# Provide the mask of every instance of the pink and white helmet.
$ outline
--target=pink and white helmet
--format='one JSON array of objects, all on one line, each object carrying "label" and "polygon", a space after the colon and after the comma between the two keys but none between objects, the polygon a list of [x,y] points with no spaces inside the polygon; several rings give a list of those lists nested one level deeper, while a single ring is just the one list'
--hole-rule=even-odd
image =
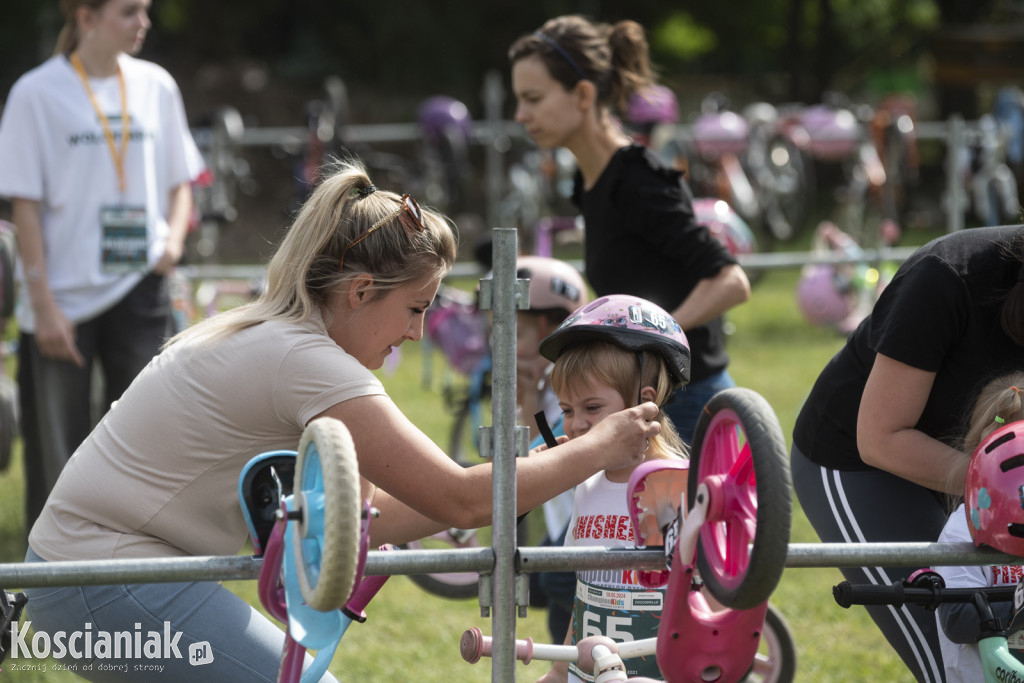
[{"label": "pink and white helmet", "polygon": [[630,295],[610,295],[599,298],[575,311],[552,333],[542,341],[539,348],[541,355],[555,362],[566,347],[579,342],[600,341],[611,343],[630,351],[650,351],[662,356],[676,381],[684,385],[690,381],[690,349],[684,332],[671,315],[658,306],[642,298]]},{"label": "pink and white helmet", "polygon": [[692,204],[695,217],[697,223],[706,227],[714,237],[726,247],[731,254],[735,256],[754,253],[757,249],[754,235],[748,224],[726,201],[711,197],[700,197],[693,200]]},{"label": "pink and white helmet", "polygon": [[970,458],[965,483],[965,510],[969,529],[975,546],[986,545],[1011,555],[1024,556],[1024,422],[1014,422],[997,429],[981,442]]},{"label": "pink and white helmet", "polygon": [[796,292],[798,305],[806,320],[815,325],[829,327],[837,325],[851,314],[853,307],[853,302],[841,289],[838,277],[834,266],[826,264],[814,264],[805,267],[801,273]]},{"label": "pink and white helmet", "polygon": [[626,118],[629,123],[641,125],[662,123],[671,124],[678,122],[679,118],[679,110],[677,98],[671,89],[662,85],[654,84],[635,92],[629,97],[626,110]]},{"label": "pink and white helmet", "polygon": [[529,280],[529,308],[534,311],[549,310],[561,310],[568,315],[586,303],[589,297],[586,283],[577,269],[565,261],[553,258],[538,256],[519,256],[517,262],[517,277]]}]

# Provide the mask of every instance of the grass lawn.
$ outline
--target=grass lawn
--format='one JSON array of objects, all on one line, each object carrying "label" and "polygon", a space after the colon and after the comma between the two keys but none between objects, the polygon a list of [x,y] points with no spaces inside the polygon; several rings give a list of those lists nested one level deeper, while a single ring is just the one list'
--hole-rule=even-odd
[{"label": "grass lawn", "polygon": [[[406,577],[392,577],[368,608],[369,620],[365,625],[352,625],[331,669],[343,681],[407,681],[448,683],[491,680],[490,661],[469,666],[460,659],[458,648],[461,632],[474,625],[490,634],[490,620],[481,617],[475,601],[447,601],[425,593]],[[804,324],[795,304],[796,269],[767,272],[754,288],[751,301],[728,315],[734,331],[730,338],[731,370],[738,384],[760,392],[774,408],[788,440],[799,407],[822,366],[843,343],[836,334]],[[838,569],[787,569],[772,601],[787,618],[796,640],[799,655],[797,681],[809,682],[913,681],[862,609],[845,610],[834,604],[830,588],[842,579]],[[382,379],[399,406],[441,445],[447,444],[450,421],[438,389],[442,373],[439,359],[435,359],[432,386],[423,386],[424,362],[416,344],[402,347],[403,360],[393,372],[381,372]],[[21,467],[19,455],[0,480],[0,562],[19,562],[24,554]],[[544,610],[531,609],[527,618],[518,622],[518,636],[547,641]],[[796,504],[792,542],[817,542],[816,536]],[[55,681],[76,680],[67,673],[6,673],[12,681]],[[517,680],[531,681],[545,671],[546,664],[539,662],[518,668]],[[258,604],[254,582],[236,582],[230,587],[252,604]]]}]

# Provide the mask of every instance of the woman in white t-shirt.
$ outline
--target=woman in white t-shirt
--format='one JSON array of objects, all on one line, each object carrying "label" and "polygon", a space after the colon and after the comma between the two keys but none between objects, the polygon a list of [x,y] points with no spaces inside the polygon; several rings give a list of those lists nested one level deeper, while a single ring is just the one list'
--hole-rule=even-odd
[{"label": "woman in white t-shirt", "polygon": [[[414,198],[376,189],[363,169],[350,165],[327,177],[304,205],[268,266],[266,288],[258,300],[201,322],[176,336],[143,372],[71,458],[30,535],[29,562],[193,555],[233,555],[242,549],[248,534],[237,499],[237,479],[245,462],[264,451],[295,448],[307,423],[324,415],[342,420],[352,435],[365,493],[381,513],[372,526],[372,544],[408,542],[450,527],[474,528],[491,523],[491,465],[461,468],[407,419],[372,372],[404,341],[421,339],[424,312],[455,259],[456,238],[446,218],[419,207]],[[214,662],[194,668],[177,659],[163,660],[167,680],[216,681],[273,681],[285,636],[273,623],[218,583],[190,583],[29,590],[28,616],[36,632],[78,631],[85,621],[104,631],[163,631],[165,621],[180,637],[179,648],[208,641]],[[530,510],[602,470],[625,467],[642,461],[646,439],[660,433],[653,402],[610,415],[586,435],[517,462],[518,510]],[[92,672],[106,680],[154,680],[133,670]]]},{"label": "woman in white t-shirt", "polygon": [[0,193],[11,200],[20,258],[17,321],[21,337],[19,347],[19,379],[26,482],[26,528],[30,527],[71,453],[90,432],[98,416],[90,411],[94,364],[99,361],[105,389],[103,407],[116,400],[159,349],[167,335],[171,313],[167,277],[182,255],[192,203],[190,182],[201,173],[204,164],[189,131],[179,90],[173,78],[159,65],[133,57],[141,48],[148,29],[149,0],[61,0],[66,22],[53,57],[21,77],[10,91],[0,122]]}]

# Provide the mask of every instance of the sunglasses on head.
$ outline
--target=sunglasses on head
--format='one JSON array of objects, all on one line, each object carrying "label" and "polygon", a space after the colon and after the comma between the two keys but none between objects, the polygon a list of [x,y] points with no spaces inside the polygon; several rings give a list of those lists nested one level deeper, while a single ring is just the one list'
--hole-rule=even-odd
[{"label": "sunglasses on head", "polygon": [[416,200],[408,194],[404,194],[400,199],[401,205],[397,211],[379,220],[344,249],[339,261],[339,270],[343,270],[345,257],[350,250],[379,228],[397,218],[407,233],[411,235],[425,231],[420,207]]}]

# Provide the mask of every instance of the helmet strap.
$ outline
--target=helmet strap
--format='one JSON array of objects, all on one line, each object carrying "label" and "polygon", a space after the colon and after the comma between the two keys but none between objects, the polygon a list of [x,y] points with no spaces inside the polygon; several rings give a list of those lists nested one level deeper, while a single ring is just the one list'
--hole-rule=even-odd
[{"label": "helmet strap", "polygon": [[642,398],[643,380],[643,372],[644,366],[643,351],[635,351],[638,362],[639,368],[637,404],[638,406],[643,402]]}]

